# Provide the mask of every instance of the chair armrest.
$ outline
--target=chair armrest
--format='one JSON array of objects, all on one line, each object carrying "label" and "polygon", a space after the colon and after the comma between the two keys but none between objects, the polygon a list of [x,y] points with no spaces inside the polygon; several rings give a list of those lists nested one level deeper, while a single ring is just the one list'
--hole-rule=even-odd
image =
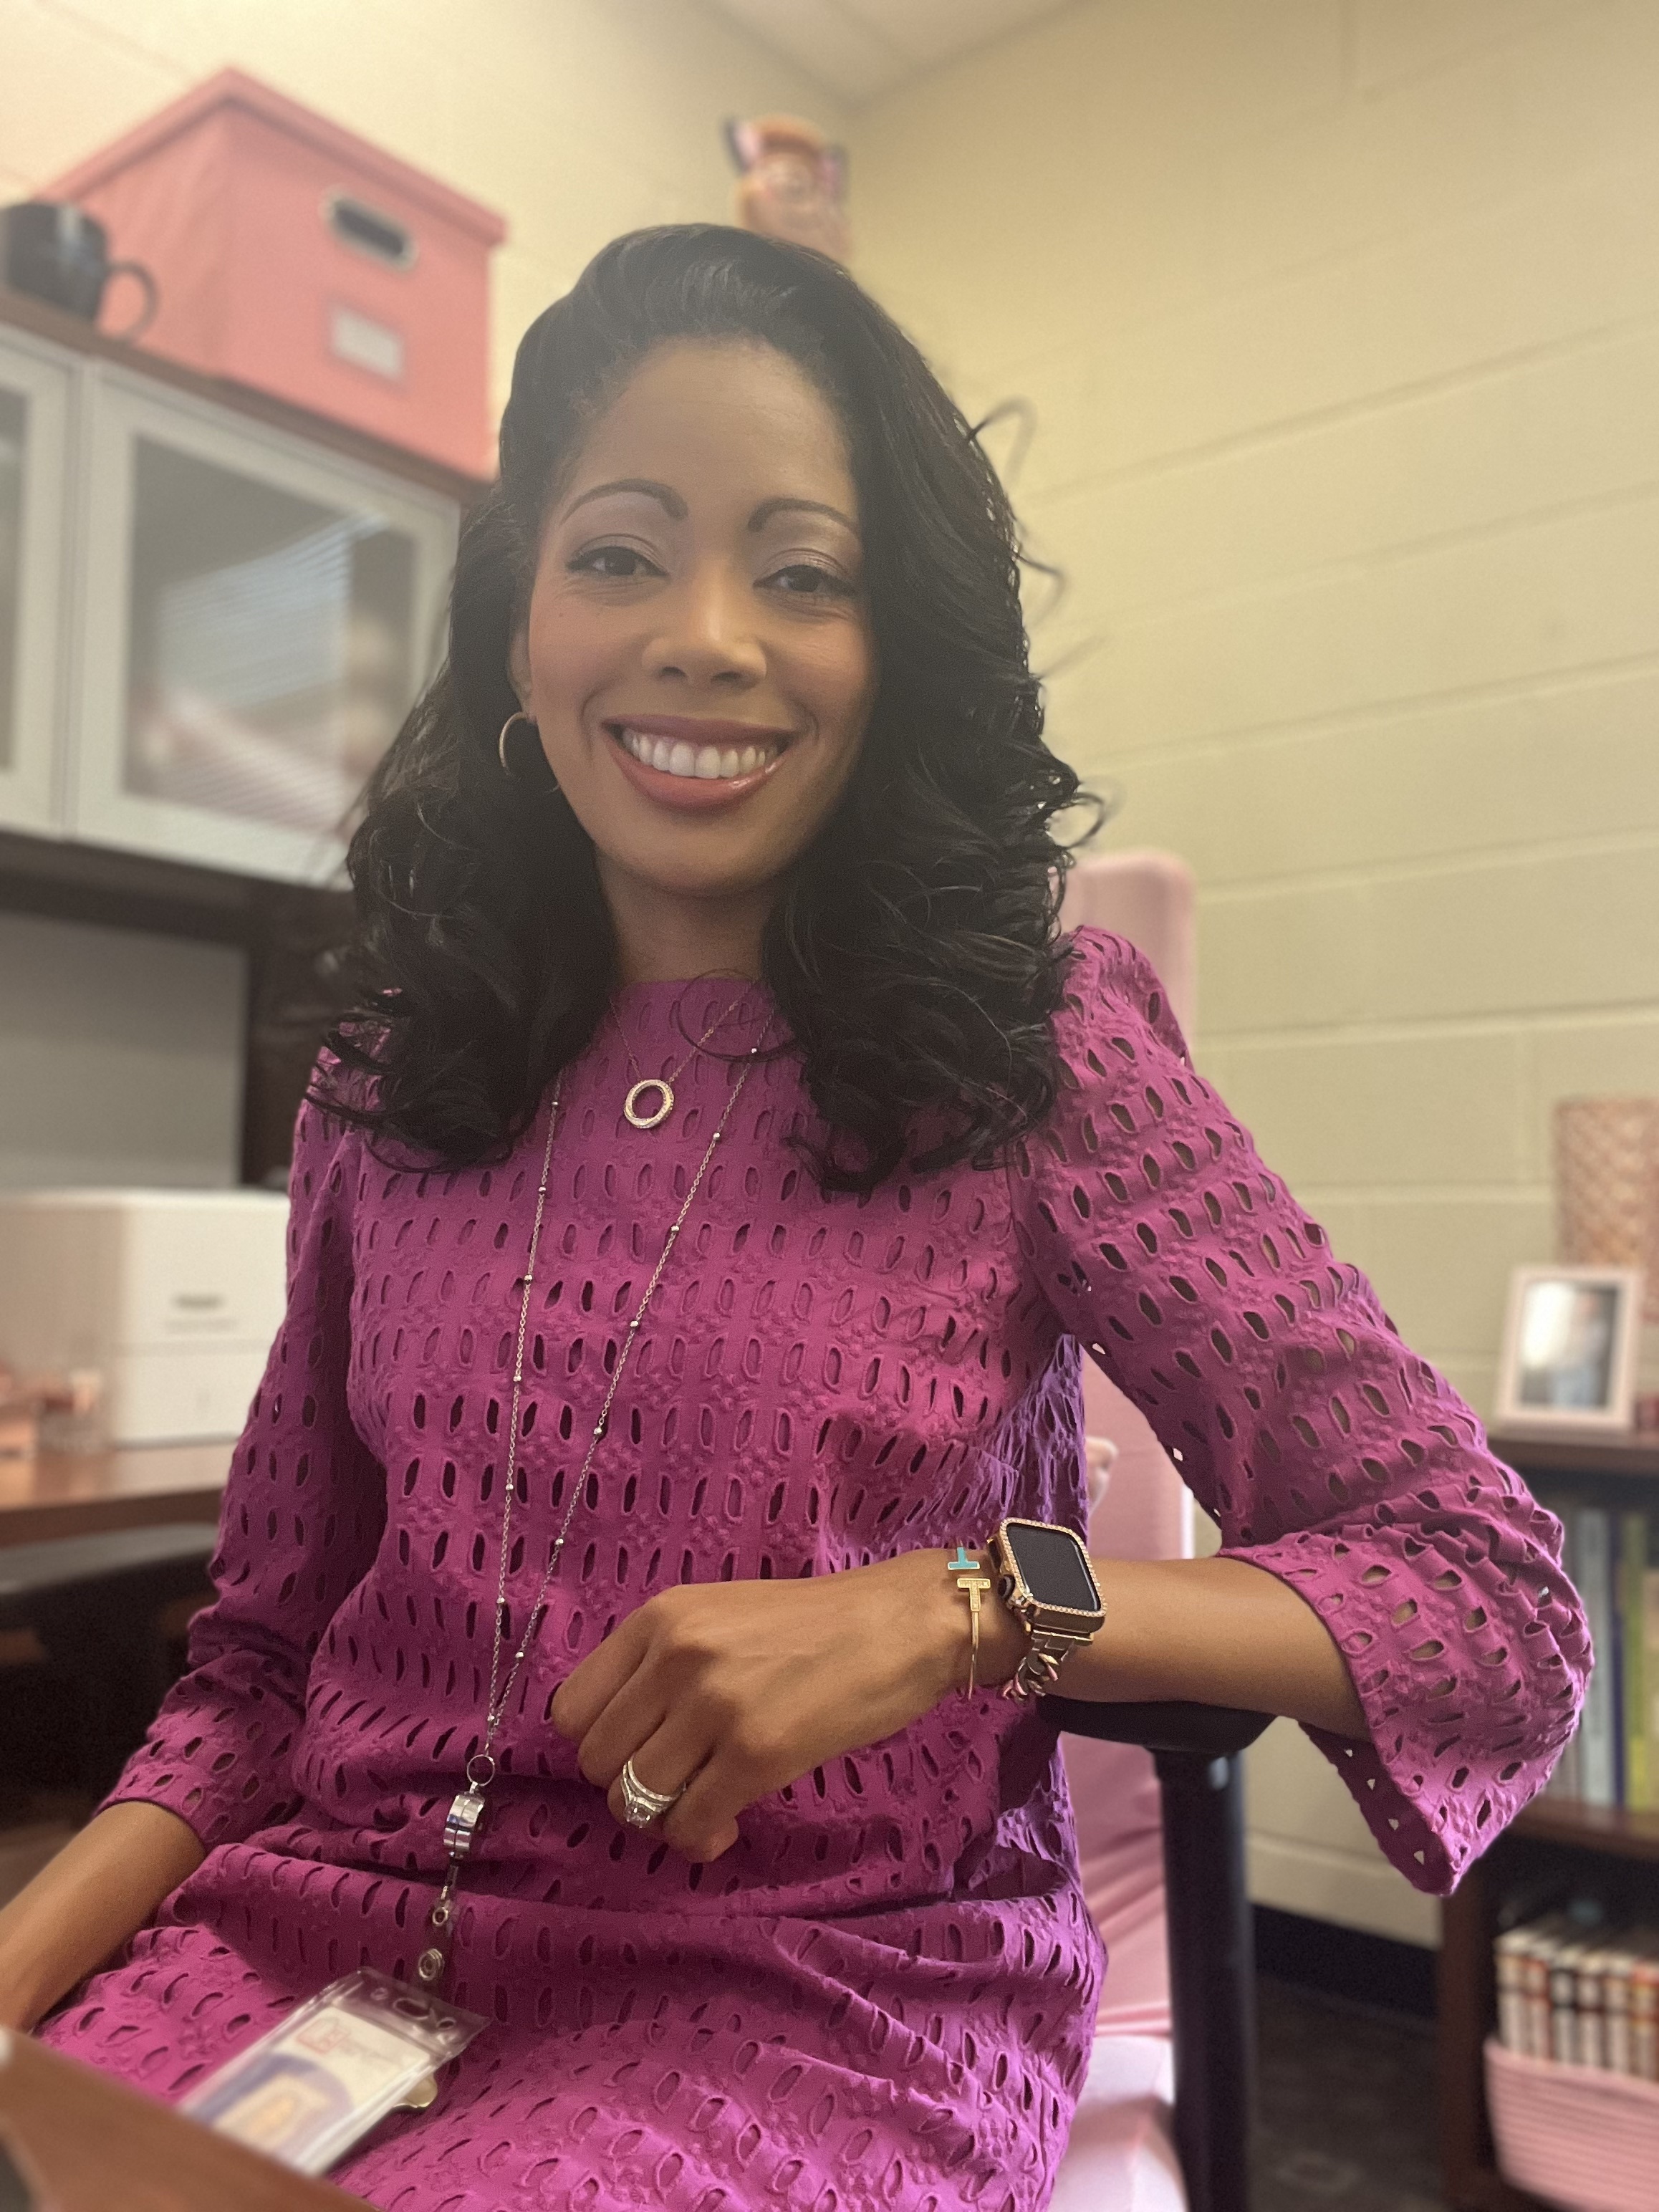
[{"label": "chair armrest", "polygon": [[135,1610],[159,1606],[204,1587],[218,1536],[211,1523],[166,1524],[0,1547],[0,1629],[35,1626],[51,1607],[121,1605]]},{"label": "chair armrest", "polygon": [[1206,1759],[1231,1758],[1257,1739],[1271,1723],[1273,1715],[1183,1701],[1133,1703],[1080,1701],[1048,1695],[1042,1704],[1063,1732],[1102,1741],[1139,1745],[1155,1752],[1187,1753]]}]

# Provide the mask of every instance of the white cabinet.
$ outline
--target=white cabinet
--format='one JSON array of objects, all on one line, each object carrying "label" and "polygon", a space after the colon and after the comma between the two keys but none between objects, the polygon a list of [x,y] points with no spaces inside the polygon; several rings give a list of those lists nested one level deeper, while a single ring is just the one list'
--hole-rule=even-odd
[{"label": "white cabinet", "polygon": [[266,878],[315,884],[337,876],[357,795],[438,660],[459,510],[457,496],[264,422],[177,383],[0,325],[0,824]]},{"label": "white cabinet", "polygon": [[84,533],[87,606],[68,822],[78,837],[270,877],[319,882],[337,871],[353,803],[433,667],[455,535],[454,503],[173,393],[157,393],[116,371],[92,371]]},{"label": "white cabinet", "polygon": [[34,830],[55,827],[62,802],[58,770],[62,741],[67,599],[64,586],[65,524],[70,503],[69,423],[76,361],[21,337],[0,331],[0,824]]}]

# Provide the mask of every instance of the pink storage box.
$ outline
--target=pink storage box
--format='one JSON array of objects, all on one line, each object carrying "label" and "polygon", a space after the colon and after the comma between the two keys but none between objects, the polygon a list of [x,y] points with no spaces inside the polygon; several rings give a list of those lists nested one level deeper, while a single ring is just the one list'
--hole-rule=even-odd
[{"label": "pink storage box", "polygon": [[489,254],[506,234],[497,215],[239,71],[226,70],[46,187],[46,196],[74,202],[107,226],[113,253],[143,263],[156,276],[161,306],[143,344],[203,372],[252,386],[471,474],[493,471],[489,402]]},{"label": "pink storage box", "polygon": [[1659,2201],[1659,2085],[1593,2068],[1568,2066],[1519,2054],[1491,2039],[1486,2045],[1487,2102],[1500,2172],[1511,2184],[1567,2212],[1653,2212]]}]

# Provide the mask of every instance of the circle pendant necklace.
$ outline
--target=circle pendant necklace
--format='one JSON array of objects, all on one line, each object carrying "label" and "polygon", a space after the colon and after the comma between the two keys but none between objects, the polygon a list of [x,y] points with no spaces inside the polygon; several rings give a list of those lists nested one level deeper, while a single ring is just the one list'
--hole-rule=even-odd
[{"label": "circle pendant necklace", "polygon": [[[693,1043],[686,1055],[665,1078],[643,1076],[617,1009],[612,1012],[635,1080],[627,1092],[623,1109],[625,1118],[635,1128],[647,1131],[659,1127],[673,1112],[677,1101],[673,1085],[718,1030],[728,1022],[753,986],[746,982],[742,991]],[[645,1103],[648,1098],[656,1102],[647,1109]]]}]

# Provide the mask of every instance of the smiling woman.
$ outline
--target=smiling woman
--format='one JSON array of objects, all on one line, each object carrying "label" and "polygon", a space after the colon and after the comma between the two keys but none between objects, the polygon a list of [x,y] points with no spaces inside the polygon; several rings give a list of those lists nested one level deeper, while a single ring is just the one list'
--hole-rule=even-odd
[{"label": "smiling woman", "polygon": [[[398,2212],[1041,2212],[1086,2066],[1101,1968],[1046,1694],[1242,1705],[1307,1725],[1409,1879],[1442,1891],[1541,1782],[1576,1714],[1587,1649],[1555,1522],[1490,1455],[1468,1409],[1400,1340],[1188,1061],[1157,978],[1127,943],[1055,926],[1073,774],[1045,750],[1020,616],[1013,518],[974,436],[901,332],[829,261],[744,233],[690,228],[620,240],[526,337],[502,430],[502,477],[466,529],[455,577],[449,662],[377,775],[354,850],[360,988],[296,1133],[289,1308],[228,1486],[213,1607],[193,1625],[191,1664],[107,1808],[0,1918],[0,2023],[35,2021],[121,1944],[131,1947],[43,2022],[48,2039],[170,2097],[359,1961],[446,1992],[489,2021],[425,2113],[397,2118],[350,2158],[347,2185]],[[1225,1537],[1221,1557],[1155,1562],[1085,1557],[1081,1351],[1141,1406]]]},{"label": "smiling woman", "polygon": [[361,914],[359,1017],[332,1040],[344,1068],[374,1082],[370,1095],[336,1084],[337,1109],[447,1158],[498,1158],[526,1129],[555,1071],[581,1052],[603,1020],[615,982],[728,969],[765,977],[820,1118],[808,1141],[826,1187],[873,1188],[924,1130],[923,1159],[941,1165],[1006,1140],[1047,1110],[1055,1076],[1050,1023],[1060,1000],[1055,818],[1079,799],[1077,776],[1046,748],[1019,603],[1018,531],[1004,491],[969,428],[903,334],[840,268],[817,255],[736,231],[690,227],[619,240],[526,333],[501,430],[501,477],[462,534],[447,667],[378,772],[351,860]]}]

